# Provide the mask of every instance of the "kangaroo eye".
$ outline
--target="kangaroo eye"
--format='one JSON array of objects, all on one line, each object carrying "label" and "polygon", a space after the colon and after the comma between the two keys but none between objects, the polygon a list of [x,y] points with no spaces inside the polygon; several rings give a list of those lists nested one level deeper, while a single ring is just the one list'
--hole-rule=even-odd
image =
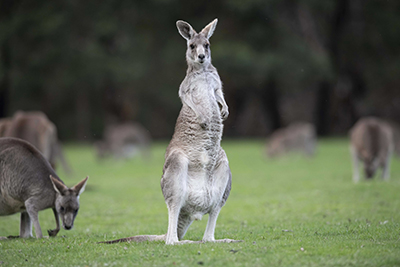
[{"label": "kangaroo eye", "polygon": [[209,48],[209,44],[205,44],[204,46],[206,50],[207,49]]},{"label": "kangaroo eye", "polygon": [[190,46],[191,49],[194,49],[195,47],[192,43]]},{"label": "kangaroo eye", "polygon": [[61,206],[60,208],[60,212],[64,212],[65,210],[65,208]]}]

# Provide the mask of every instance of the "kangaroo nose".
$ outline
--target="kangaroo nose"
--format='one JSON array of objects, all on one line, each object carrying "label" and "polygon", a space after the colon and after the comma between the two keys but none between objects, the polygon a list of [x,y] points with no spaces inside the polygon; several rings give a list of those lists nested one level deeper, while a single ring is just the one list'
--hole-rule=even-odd
[{"label": "kangaroo nose", "polygon": [[200,54],[198,57],[200,57],[198,58],[202,60],[206,57],[205,56],[204,54]]},{"label": "kangaroo nose", "polygon": [[71,226],[65,225],[65,229],[68,230],[69,230],[73,227]]}]

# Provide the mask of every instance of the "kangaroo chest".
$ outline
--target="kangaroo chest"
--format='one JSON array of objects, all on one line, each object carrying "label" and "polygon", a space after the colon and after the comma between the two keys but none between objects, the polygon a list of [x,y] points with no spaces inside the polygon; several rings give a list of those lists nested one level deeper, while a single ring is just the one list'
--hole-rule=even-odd
[{"label": "kangaroo chest", "polygon": [[200,167],[209,161],[212,165],[213,159],[220,146],[220,142],[222,137],[223,125],[219,106],[216,98],[215,91],[221,87],[218,74],[211,72],[199,72],[187,75],[180,87],[180,96],[182,100],[183,106],[178,119],[173,139],[173,143],[178,142],[180,147],[185,151],[189,158],[190,162]]},{"label": "kangaroo chest", "polygon": [[190,93],[193,99],[193,103],[201,109],[210,120],[213,117],[219,118],[220,114],[219,107],[215,95],[215,90],[221,86],[214,74],[205,72],[200,74],[194,75],[190,77],[188,82],[190,85]]}]

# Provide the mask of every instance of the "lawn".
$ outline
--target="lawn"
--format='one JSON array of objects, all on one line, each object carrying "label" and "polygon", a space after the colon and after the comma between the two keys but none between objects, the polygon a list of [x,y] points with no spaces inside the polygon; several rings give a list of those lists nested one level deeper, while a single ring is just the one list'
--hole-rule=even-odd
[{"label": "lawn", "polygon": [[[230,139],[222,143],[228,156],[233,176],[233,181],[231,194],[218,219],[216,230],[216,239],[230,238],[244,241],[240,243],[213,243],[167,246],[161,242],[123,243],[108,245],[96,242],[141,234],[164,234],[167,228],[167,210],[160,188],[160,181],[167,142],[158,142],[153,145],[151,159],[146,160],[138,158],[127,161],[109,160],[98,162],[91,146],[70,144],[65,147],[66,155],[75,172],[69,177],[59,169],[59,174],[66,184],[71,186],[86,176],[90,176],[86,190],[80,198],[81,207],[72,231],[62,229],[56,238],[0,240],[0,266],[202,266],[400,266],[400,159],[393,158],[390,181],[386,182],[377,177],[373,180],[353,184],[350,158],[347,139],[324,139],[319,142],[316,157],[309,159],[294,155],[286,158],[271,160],[264,157],[264,140],[239,141]],[[19,235],[19,214],[0,218],[0,236]],[[209,216],[204,216],[202,221],[194,222],[184,239],[201,240]],[[39,212],[42,231],[55,228],[52,210]]]}]

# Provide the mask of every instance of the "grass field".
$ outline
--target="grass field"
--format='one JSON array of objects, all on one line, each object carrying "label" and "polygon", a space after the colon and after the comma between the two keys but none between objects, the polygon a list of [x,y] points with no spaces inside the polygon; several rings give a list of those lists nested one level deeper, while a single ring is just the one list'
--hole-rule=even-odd
[{"label": "grass field", "polygon": [[[245,240],[241,243],[223,244],[210,243],[167,246],[161,242],[127,243],[108,245],[95,243],[101,241],[141,234],[164,234],[167,228],[167,210],[159,185],[167,142],[156,143],[153,147],[151,160],[134,159],[121,162],[109,160],[98,163],[90,146],[69,145],[65,147],[67,156],[75,172],[73,177],[67,177],[60,169],[59,174],[67,185],[72,185],[89,175],[88,186],[80,198],[81,207],[72,231],[62,229],[56,238],[4,240],[0,241],[0,266],[202,266],[400,266],[400,159],[393,158],[390,181],[384,182],[380,179],[353,184],[347,139],[326,139],[319,142],[317,156],[311,160],[296,156],[275,160],[268,160],[263,156],[264,140],[244,141],[227,140],[222,144],[228,156],[233,176],[233,182],[231,194],[218,219],[215,238],[229,238]],[[0,236],[19,235],[19,214],[0,218]],[[202,221],[193,223],[184,239],[201,240],[209,216],[204,216]],[[53,229],[55,224],[51,209],[39,213],[42,230]]]}]

